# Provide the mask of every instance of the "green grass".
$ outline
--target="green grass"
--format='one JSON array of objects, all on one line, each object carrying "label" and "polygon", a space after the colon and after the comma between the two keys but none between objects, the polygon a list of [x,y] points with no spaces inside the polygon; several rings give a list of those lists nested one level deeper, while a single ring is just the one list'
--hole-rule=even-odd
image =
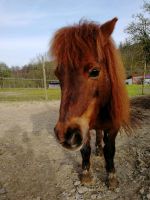
[{"label": "green grass", "polygon": [[[127,87],[128,94],[130,97],[142,95],[142,85],[129,85],[125,86]],[[149,94],[150,96],[150,85],[144,85],[144,93],[145,95]]]},{"label": "green grass", "polygon": [[[45,100],[45,90],[43,89],[33,89],[25,88],[27,89],[13,88],[3,88],[5,89],[0,89],[0,101],[40,101]],[[60,89],[49,89],[47,90],[48,100],[56,100],[60,99]]]},{"label": "green grass", "polygon": [[[26,88],[28,89],[12,88],[3,88],[5,89],[0,89],[0,101],[41,101],[45,100],[45,93],[44,89],[32,89]],[[141,95],[142,95],[142,86],[140,85],[127,85],[127,87],[128,93],[130,97]],[[48,97],[48,101],[53,100],[59,100],[60,98],[60,89],[56,88],[52,89],[48,89],[47,91]],[[150,96],[150,85],[145,85],[144,92],[144,94],[149,94]]]}]

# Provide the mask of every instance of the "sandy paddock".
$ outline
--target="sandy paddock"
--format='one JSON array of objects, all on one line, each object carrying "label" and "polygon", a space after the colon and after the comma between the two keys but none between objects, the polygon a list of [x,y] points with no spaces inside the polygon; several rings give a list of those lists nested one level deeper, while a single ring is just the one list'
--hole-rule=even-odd
[{"label": "sandy paddock", "polygon": [[116,150],[115,163],[120,184],[119,188],[114,191],[110,191],[105,184],[106,176],[103,157],[95,157],[94,140],[95,134],[93,130],[92,135],[92,157],[91,155],[92,168],[95,184],[88,186],[82,186],[78,176],[81,169],[81,159],[80,152],[69,152],[63,149],[59,146],[54,137],[53,128],[58,117],[59,101],[54,101],[47,103],[43,102],[17,103],[0,103],[0,200],[53,200],[57,199],[66,200],[78,200],[82,199],[89,200],[93,199],[112,200],[116,199],[127,200],[150,199],[150,108],[141,107],[140,109],[144,118],[142,123],[142,127],[137,130],[135,135],[129,137],[123,134],[117,136],[117,146]]}]

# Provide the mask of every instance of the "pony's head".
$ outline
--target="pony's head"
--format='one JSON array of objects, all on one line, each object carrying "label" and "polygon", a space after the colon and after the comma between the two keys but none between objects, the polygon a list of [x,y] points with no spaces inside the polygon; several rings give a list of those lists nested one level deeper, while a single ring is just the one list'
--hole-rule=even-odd
[{"label": "pony's head", "polygon": [[[55,73],[60,82],[61,90],[61,100],[59,120],[58,121],[55,128],[55,133],[60,143],[66,148],[74,150],[82,147],[82,145],[86,140],[89,130],[96,127],[98,122],[101,128],[106,128],[102,126],[110,126],[119,127],[127,120],[128,116],[127,98],[124,86],[124,73],[121,64],[118,60],[118,53],[113,44],[111,37],[117,18],[115,18],[102,25],[97,24],[92,22],[82,21],[80,23],[73,26],[65,27],[57,31],[52,41],[51,49],[50,50],[57,63],[57,67]],[[123,111],[123,106],[125,106],[126,111]]]}]

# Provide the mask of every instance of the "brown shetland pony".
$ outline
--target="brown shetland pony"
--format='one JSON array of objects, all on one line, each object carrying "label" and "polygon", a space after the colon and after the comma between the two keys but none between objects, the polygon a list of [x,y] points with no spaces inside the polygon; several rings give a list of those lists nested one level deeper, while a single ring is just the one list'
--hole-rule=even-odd
[{"label": "brown shetland pony", "polygon": [[106,164],[106,170],[108,173],[108,183],[110,188],[116,187],[118,183],[115,173],[114,161],[115,147],[115,139],[120,128],[128,128],[129,120],[129,102],[124,82],[125,77],[124,70],[117,51],[111,37],[117,18],[112,19],[112,20],[100,25],[93,22],[83,21],[75,25],[62,28],[57,31],[53,39],[50,51],[57,62],[57,66],[55,73],[60,82],[61,90],[61,100],[59,120],[58,121],[55,128],[55,133],[60,144],[64,147],[70,150],[75,150],[80,149],[82,157],[82,166],[83,172],[82,181],[87,180],[86,178],[89,177],[90,163],[90,155],[91,151],[90,142],[90,135],[89,131],[92,129],[96,129],[96,145],[97,155],[102,151],[101,140],[103,136],[104,146],[103,151]]}]

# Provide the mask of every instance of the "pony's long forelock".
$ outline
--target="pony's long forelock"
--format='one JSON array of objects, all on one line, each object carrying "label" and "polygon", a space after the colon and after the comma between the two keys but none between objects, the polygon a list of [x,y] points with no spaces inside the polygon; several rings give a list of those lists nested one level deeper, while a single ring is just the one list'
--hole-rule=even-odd
[{"label": "pony's long forelock", "polygon": [[65,27],[58,30],[53,38],[51,47],[50,52],[53,58],[57,60],[58,65],[68,66],[71,67],[78,68],[83,60],[88,59],[93,57],[98,61],[104,57],[103,52],[101,48],[102,47],[102,43],[101,38],[102,38],[100,29],[100,25],[93,22],[84,21],[80,21],[80,23],[73,26]]},{"label": "pony's long forelock", "polygon": [[110,37],[106,45],[103,42],[103,36],[100,29],[100,25],[92,22],[83,21],[73,26],[63,28],[57,31],[52,41],[51,49],[50,50],[52,55],[57,62],[58,66],[64,66],[79,68],[83,60],[88,59],[94,58],[97,62],[104,58],[107,62],[107,69],[109,76],[111,84],[110,115],[112,122],[113,127],[117,129],[119,127],[123,126],[127,132],[129,129],[129,102],[127,93],[124,81],[125,77],[125,73],[120,59],[117,51]]}]

